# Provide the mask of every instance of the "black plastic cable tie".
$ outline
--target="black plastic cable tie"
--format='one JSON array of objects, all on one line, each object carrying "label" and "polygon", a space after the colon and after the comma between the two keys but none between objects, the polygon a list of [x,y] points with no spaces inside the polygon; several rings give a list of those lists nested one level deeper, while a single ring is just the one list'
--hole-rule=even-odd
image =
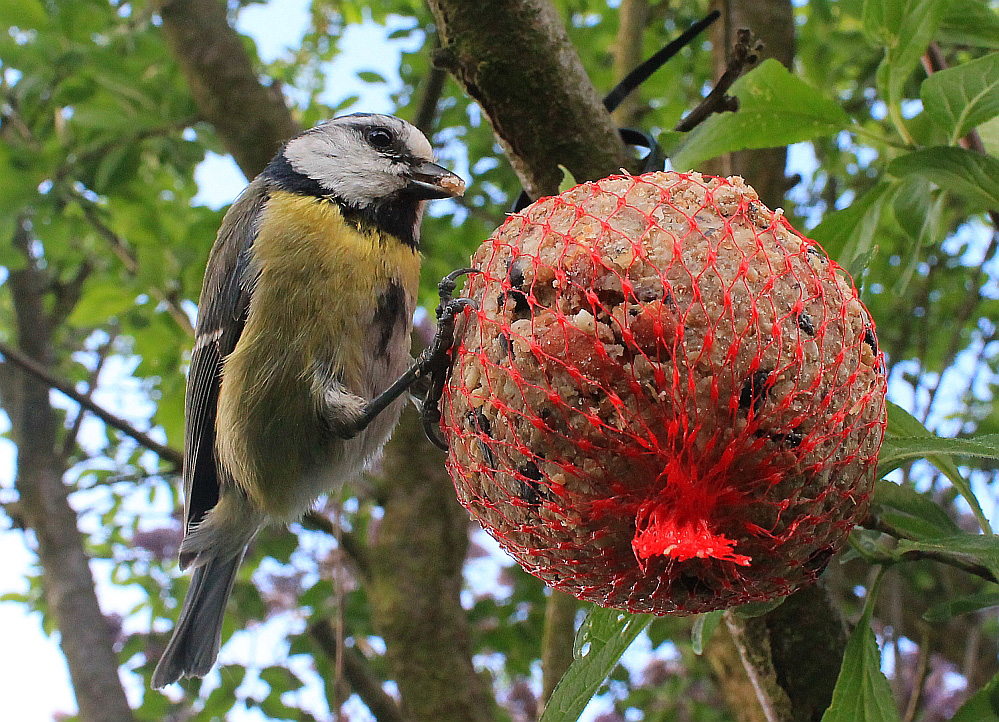
[{"label": "black plastic cable tie", "polygon": [[689,28],[679,36],[633,70],[604,98],[603,103],[608,112],[615,110],[625,98],[702,32],[720,17],[720,12],[715,10]]}]

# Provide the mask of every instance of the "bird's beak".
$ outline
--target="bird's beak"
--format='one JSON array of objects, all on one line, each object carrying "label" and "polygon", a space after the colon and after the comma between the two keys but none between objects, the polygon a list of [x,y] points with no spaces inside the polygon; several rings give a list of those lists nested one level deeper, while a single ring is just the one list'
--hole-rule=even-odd
[{"label": "bird's beak", "polygon": [[465,182],[457,175],[443,167],[431,162],[424,162],[412,169],[408,175],[409,182],[406,187],[406,193],[421,200],[439,199],[462,196],[465,190]]}]

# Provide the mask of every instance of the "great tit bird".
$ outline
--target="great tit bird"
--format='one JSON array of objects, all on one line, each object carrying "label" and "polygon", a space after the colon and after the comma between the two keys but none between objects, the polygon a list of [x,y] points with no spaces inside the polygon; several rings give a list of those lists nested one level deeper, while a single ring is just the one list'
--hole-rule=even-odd
[{"label": "great tit bird", "polygon": [[194,566],[194,575],[172,637],[152,676],[152,687],[162,687],[184,676],[204,676],[217,658],[225,607],[247,545],[265,523],[295,521],[320,496],[359,474],[380,451],[397,421],[405,389],[422,370],[411,365],[409,346],[420,271],[419,236],[425,201],[462,195],[465,182],[433,161],[432,146],[420,131],[403,120],[385,115],[355,114],[330,120],[290,140],[228,210],[211,253],[202,291],[187,390],[184,464],[185,536],[180,549],[180,567]]}]

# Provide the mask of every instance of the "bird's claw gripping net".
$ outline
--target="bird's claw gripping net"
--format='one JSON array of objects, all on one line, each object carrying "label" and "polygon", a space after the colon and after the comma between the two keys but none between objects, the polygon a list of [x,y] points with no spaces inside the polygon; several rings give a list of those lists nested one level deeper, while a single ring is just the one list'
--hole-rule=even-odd
[{"label": "bird's claw gripping net", "polygon": [[421,375],[429,378],[430,383],[421,408],[421,418],[425,432],[429,440],[441,449],[447,451],[448,447],[445,439],[441,436],[439,428],[441,417],[439,403],[448,380],[452,361],[451,353],[455,342],[455,332],[456,317],[469,308],[476,309],[478,304],[468,298],[452,298],[459,277],[479,272],[474,268],[461,268],[450,273],[439,282],[438,287],[440,301],[436,309],[436,315],[438,323],[435,335],[429,346],[420,356],[417,362]]}]

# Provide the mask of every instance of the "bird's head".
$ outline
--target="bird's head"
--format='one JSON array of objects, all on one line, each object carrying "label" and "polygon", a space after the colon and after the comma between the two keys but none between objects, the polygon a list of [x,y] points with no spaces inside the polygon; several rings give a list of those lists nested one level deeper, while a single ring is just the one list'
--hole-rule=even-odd
[{"label": "bird's head", "polygon": [[361,210],[398,201],[418,201],[459,196],[464,192],[465,184],[460,177],[433,162],[433,151],[427,138],[414,125],[395,117],[377,114],[355,114],[335,118],[306,131],[288,142],[270,168],[287,189],[335,199],[347,208]]}]

